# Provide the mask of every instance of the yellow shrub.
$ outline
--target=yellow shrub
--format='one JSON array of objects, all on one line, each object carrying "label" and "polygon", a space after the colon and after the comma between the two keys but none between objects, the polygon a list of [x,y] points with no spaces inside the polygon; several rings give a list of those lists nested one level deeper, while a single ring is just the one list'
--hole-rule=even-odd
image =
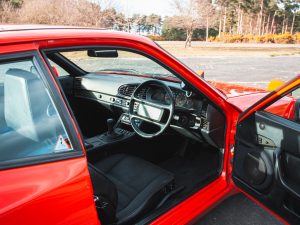
[{"label": "yellow shrub", "polygon": [[279,35],[275,35],[274,38],[275,43],[280,43],[289,44],[294,43],[294,41],[293,36],[289,33],[284,33],[286,34]]},{"label": "yellow shrub", "polygon": [[165,41],[165,38],[161,36],[158,36],[151,35],[147,36],[147,37],[154,41]]},{"label": "yellow shrub", "polygon": [[281,43],[285,44],[300,43],[300,33],[296,33],[295,35],[291,35],[290,33],[286,33],[284,34],[267,34],[259,36],[260,35],[236,35],[224,34],[220,37],[216,37],[215,39],[211,38],[210,37],[210,41],[219,41],[227,43],[249,43],[253,42],[258,43]]}]

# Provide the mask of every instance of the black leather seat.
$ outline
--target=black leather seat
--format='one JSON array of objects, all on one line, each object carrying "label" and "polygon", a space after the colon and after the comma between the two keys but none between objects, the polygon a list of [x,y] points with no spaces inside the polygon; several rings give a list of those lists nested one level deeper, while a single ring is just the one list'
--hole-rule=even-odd
[{"label": "black leather seat", "polygon": [[117,154],[108,157],[91,165],[89,163],[89,168],[95,196],[100,197],[100,201],[97,205],[100,218],[108,223],[127,224],[139,217],[148,210],[155,208],[165,195],[166,190],[170,189],[170,186],[173,186],[174,178],[173,174],[151,163],[136,157],[123,154]]}]

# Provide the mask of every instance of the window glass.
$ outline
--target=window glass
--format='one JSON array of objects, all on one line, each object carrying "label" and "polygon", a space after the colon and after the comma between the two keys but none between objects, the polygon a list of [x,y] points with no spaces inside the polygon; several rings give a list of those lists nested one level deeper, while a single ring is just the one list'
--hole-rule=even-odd
[{"label": "window glass", "polygon": [[300,118],[297,118],[299,114],[299,112],[297,112],[297,108],[299,108],[298,103],[300,100],[300,87],[292,92],[281,98],[263,110],[265,111],[282,117],[299,123],[299,120]]},{"label": "window glass", "polygon": [[57,111],[44,84],[41,79],[37,70],[32,60],[23,60],[14,62],[0,63],[0,153],[0,161],[10,160],[33,156],[69,151],[73,149],[68,136]]},{"label": "window glass", "polygon": [[61,67],[54,62],[52,60],[48,59],[50,63],[50,65],[51,65],[54,72],[57,77],[69,76],[69,73],[67,72]]},{"label": "window glass", "polygon": [[88,56],[86,49],[85,51],[59,52],[63,55],[78,66],[84,70],[88,72],[92,72],[111,73],[109,72],[118,73],[127,73],[131,75],[148,75],[162,77],[175,77],[173,74],[154,61],[142,55],[135,53],[121,50],[117,50],[118,55],[113,57],[94,57]]}]

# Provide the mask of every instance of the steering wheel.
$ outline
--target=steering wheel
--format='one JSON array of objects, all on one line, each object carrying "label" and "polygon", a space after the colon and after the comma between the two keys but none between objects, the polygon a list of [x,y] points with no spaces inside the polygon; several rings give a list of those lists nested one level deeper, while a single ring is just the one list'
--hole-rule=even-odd
[{"label": "steering wheel", "polygon": [[[156,80],[150,80],[145,82],[144,82],[138,86],[132,94],[129,106],[129,117],[131,125],[135,132],[142,137],[147,138],[152,138],[159,135],[165,131],[170,124],[173,117],[174,111],[174,104],[175,106],[173,95],[171,89],[167,85],[160,81]],[[151,86],[158,86],[162,88],[166,94],[165,98],[171,99],[167,102],[161,103],[157,103],[147,99],[142,99],[139,95],[143,90],[147,89]],[[157,132],[150,133],[142,131],[139,125],[139,121],[144,121],[154,125],[159,128]]]}]

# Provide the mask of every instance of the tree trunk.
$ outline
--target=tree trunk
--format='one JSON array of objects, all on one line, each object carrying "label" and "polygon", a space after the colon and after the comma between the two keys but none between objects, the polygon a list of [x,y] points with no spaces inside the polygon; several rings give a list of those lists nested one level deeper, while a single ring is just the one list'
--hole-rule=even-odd
[{"label": "tree trunk", "polygon": [[259,32],[258,32],[260,36],[262,33],[262,24],[263,14],[264,0],[261,0],[260,13],[259,19],[260,17],[259,22]]},{"label": "tree trunk", "polygon": [[237,26],[237,34],[240,34],[240,16],[241,12],[240,5],[240,1],[238,4],[238,13],[237,17],[238,15]]},{"label": "tree trunk", "polygon": [[243,12],[241,12],[240,19],[240,34],[243,34]]},{"label": "tree trunk", "polygon": [[267,24],[265,29],[265,33],[268,34],[269,33],[269,29],[270,17],[270,12],[268,15]]},{"label": "tree trunk", "polygon": [[277,11],[275,11],[273,17],[271,25],[271,33],[274,34],[275,33],[274,24]]},{"label": "tree trunk", "polygon": [[226,26],[227,14],[226,16],[227,12],[227,8],[225,6],[224,11],[223,24],[223,33],[226,33]]},{"label": "tree trunk", "polygon": [[185,48],[186,48],[188,44],[189,40],[189,30],[186,31],[186,35]]},{"label": "tree trunk", "polygon": [[287,33],[288,27],[288,22],[289,24],[288,18],[287,16],[286,21],[285,28],[285,32],[283,33]]},{"label": "tree trunk", "polygon": [[265,21],[266,17],[264,16],[263,15],[262,29],[262,32],[261,32],[263,36],[265,33]]},{"label": "tree trunk", "polygon": [[260,15],[258,12],[257,17],[257,18],[255,30],[255,34],[259,34],[259,29],[260,19]]},{"label": "tree trunk", "polygon": [[221,37],[222,29],[222,17],[220,12],[219,25],[219,35],[218,33],[219,39]]},{"label": "tree trunk", "polygon": [[253,28],[252,24],[253,22],[252,17],[250,20],[250,34],[253,35]]},{"label": "tree trunk", "polygon": [[294,27],[296,14],[294,12],[293,14],[293,18],[291,27],[290,31],[291,35],[293,35]]},{"label": "tree trunk", "polygon": [[185,49],[187,46],[191,47],[191,40],[193,31],[188,29],[187,29],[186,33],[187,31],[187,35],[185,43]]},{"label": "tree trunk", "polygon": [[207,15],[206,20],[206,42],[208,42],[209,32],[209,18]]},{"label": "tree trunk", "polygon": [[282,26],[282,34],[284,34],[285,22],[285,14],[283,19]]}]

